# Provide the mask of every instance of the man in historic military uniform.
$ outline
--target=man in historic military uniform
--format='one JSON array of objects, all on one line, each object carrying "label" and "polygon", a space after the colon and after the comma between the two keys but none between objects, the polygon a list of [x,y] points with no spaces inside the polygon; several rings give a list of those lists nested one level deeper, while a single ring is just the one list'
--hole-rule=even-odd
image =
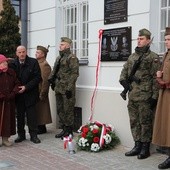
[{"label": "man in historic military uniform", "polygon": [[60,133],[55,136],[56,138],[60,138],[66,136],[73,133],[72,131],[74,122],[74,113],[75,97],[76,81],[79,75],[79,65],[78,58],[74,55],[71,52],[70,47],[71,49],[72,40],[67,37],[62,37],[61,40],[60,46],[59,55],[56,59],[55,64],[54,62],[54,67],[50,76],[49,77],[49,81],[53,87],[52,87],[54,90],[56,95],[57,111],[60,121],[62,125],[63,129]]},{"label": "man in historic military uniform", "polygon": [[135,145],[131,151],[125,153],[125,156],[136,156],[137,154],[138,159],[144,159],[150,156],[150,143],[152,139],[153,120],[154,114],[154,110],[156,106],[158,95],[158,89],[156,81],[156,72],[160,67],[160,63],[158,55],[151,51],[150,48],[151,39],[151,35],[150,31],[144,28],[139,31],[137,42],[137,46],[134,53],[130,55],[127,61],[124,65],[120,77],[120,84],[126,89],[128,89],[128,95],[129,99],[128,104],[128,109],[130,121],[130,125],[133,138],[135,142]]},{"label": "man in historic military uniform", "polygon": [[42,134],[47,132],[46,125],[47,124],[52,123],[51,113],[49,99],[48,95],[49,91],[49,85],[48,78],[51,72],[51,68],[49,64],[46,59],[48,51],[48,48],[44,47],[40,45],[38,45],[37,48],[36,53],[35,55],[40,67],[42,80],[39,84],[39,100],[36,106],[37,119],[38,127],[38,134]]}]

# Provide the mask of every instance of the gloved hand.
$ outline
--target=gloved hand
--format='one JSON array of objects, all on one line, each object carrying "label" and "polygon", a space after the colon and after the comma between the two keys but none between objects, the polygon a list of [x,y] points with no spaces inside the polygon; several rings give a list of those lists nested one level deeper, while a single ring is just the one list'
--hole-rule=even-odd
[{"label": "gloved hand", "polygon": [[51,86],[51,88],[54,92],[55,87],[55,83],[52,83]]},{"label": "gloved hand", "polygon": [[72,97],[72,92],[68,90],[66,90],[65,94],[68,100],[69,99]]},{"label": "gloved hand", "polygon": [[48,81],[50,85],[52,90],[54,91],[55,85],[55,80],[54,76],[50,78],[49,77]]},{"label": "gloved hand", "polygon": [[121,80],[120,83],[124,88],[125,89],[129,89],[129,83],[125,80]]},{"label": "gloved hand", "polygon": [[155,108],[157,104],[157,100],[152,98],[151,99],[150,97],[149,102],[152,110],[153,109]]}]

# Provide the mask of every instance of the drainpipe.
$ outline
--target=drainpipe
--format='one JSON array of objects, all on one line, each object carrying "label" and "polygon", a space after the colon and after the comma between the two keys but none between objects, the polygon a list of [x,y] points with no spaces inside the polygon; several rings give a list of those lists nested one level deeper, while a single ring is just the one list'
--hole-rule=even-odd
[{"label": "drainpipe", "polygon": [[21,44],[26,47],[27,47],[27,24],[28,20],[27,16],[29,15],[27,15],[28,9],[28,1],[26,0],[21,0]]}]

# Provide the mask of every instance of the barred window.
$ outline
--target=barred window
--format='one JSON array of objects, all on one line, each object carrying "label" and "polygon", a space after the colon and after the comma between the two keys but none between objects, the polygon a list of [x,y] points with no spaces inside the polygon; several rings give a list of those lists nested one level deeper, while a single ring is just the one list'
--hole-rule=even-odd
[{"label": "barred window", "polygon": [[166,27],[170,26],[170,0],[161,0],[160,5],[160,53],[164,53],[165,51],[164,37],[165,29]]},{"label": "barred window", "polygon": [[88,59],[88,0],[59,0],[60,3],[59,4],[60,18],[62,18],[60,22],[61,22],[61,35],[67,36],[72,39],[73,43],[73,53],[77,55],[77,57],[81,60],[87,61]]},{"label": "barred window", "polygon": [[17,14],[21,19],[21,0],[11,0],[11,3],[14,8],[16,12],[16,16]]}]

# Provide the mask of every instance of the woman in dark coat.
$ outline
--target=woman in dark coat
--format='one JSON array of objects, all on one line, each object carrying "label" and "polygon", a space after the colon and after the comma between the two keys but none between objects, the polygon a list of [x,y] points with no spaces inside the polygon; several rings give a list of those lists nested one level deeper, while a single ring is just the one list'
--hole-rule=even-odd
[{"label": "woman in dark coat", "polygon": [[19,90],[18,88],[19,84],[19,82],[16,76],[16,73],[10,68],[8,68],[7,58],[3,55],[0,54],[0,136],[2,136],[2,144],[6,146],[11,146],[12,143],[8,141],[8,139],[11,135],[15,135],[16,133],[16,129],[15,110],[15,96]]}]

